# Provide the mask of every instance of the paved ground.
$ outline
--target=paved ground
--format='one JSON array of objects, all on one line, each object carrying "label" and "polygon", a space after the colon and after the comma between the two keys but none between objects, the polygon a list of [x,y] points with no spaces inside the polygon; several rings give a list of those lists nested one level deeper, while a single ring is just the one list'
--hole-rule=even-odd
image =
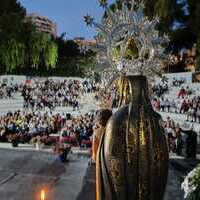
[{"label": "paved ground", "polygon": [[[55,154],[47,152],[41,152],[26,150],[0,149],[0,200],[39,200],[39,192],[44,188],[47,192],[47,200],[95,200],[95,169],[94,165],[88,167],[88,161],[89,159],[86,153],[82,154],[75,150],[76,153],[71,154],[69,158],[69,162],[64,164],[60,162]],[[196,164],[196,162],[192,162],[176,156],[171,156],[170,163],[169,177],[164,200],[183,200],[183,192],[180,187],[184,177]]]},{"label": "paved ground", "polygon": [[[21,143],[17,146],[19,147],[12,147],[11,143],[1,143],[0,141],[0,149],[4,149],[19,151],[24,151],[22,150],[26,151],[35,152],[33,151],[38,152],[54,153],[53,152],[53,147],[51,146],[44,146],[39,150],[37,150],[35,146],[31,144],[21,144]],[[89,155],[91,151],[90,149],[86,148],[81,148],[81,149],[78,147],[72,147],[71,152],[72,150],[72,153],[84,155]]]},{"label": "paved ground", "polygon": [[86,156],[74,155],[70,155],[70,162],[64,164],[57,160],[57,156],[51,153],[38,152],[26,151],[19,151],[4,149],[0,149],[0,200],[39,200],[39,194],[42,189],[45,189],[47,192],[47,200],[75,200],[77,196],[81,189],[82,185],[83,178],[85,174],[88,162],[88,158]]}]

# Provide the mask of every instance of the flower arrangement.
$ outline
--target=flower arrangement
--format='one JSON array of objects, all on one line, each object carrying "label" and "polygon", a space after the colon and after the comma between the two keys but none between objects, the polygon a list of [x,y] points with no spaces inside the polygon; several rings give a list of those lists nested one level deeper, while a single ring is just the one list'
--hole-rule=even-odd
[{"label": "flower arrangement", "polygon": [[13,147],[17,147],[19,143],[19,135],[17,134],[12,134],[8,136],[8,141],[11,142]]},{"label": "flower arrangement", "polygon": [[181,187],[184,191],[185,193],[184,198],[188,200],[199,200],[200,198],[200,164],[190,172],[185,178],[181,186]]},{"label": "flower arrangement", "polygon": [[70,144],[62,143],[58,143],[54,146],[53,151],[60,156],[59,157],[59,158],[61,162],[65,162],[69,159],[67,159],[68,155],[71,151],[71,146]]}]

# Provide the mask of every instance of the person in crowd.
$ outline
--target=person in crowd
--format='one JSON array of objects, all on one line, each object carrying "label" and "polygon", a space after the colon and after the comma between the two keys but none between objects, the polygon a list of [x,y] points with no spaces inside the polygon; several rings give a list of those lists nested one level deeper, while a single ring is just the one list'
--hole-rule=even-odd
[{"label": "person in crowd", "polygon": [[170,109],[171,105],[169,100],[167,98],[164,103],[164,106],[167,112],[170,112]]},{"label": "person in crowd", "polygon": [[175,126],[175,130],[176,144],[176,153],[178,156],[182,156],[183,145],[183,141],[180,127],[179,126],[178,124],[176,128]]},{"label": "person in crowd", "polygon": [[186,101],[185,99],[184,99],[181,105],[180,112],[181,113],[185,114],[189,109],[189,105]]},{"label": "person in crowd", "polygon": [[197,107],[196,114],[196,118],[198,121],[199,124],[200,122],[200,102],[199,102]]},{"label": "person in crowd", "polygon": [[3,83],[0,83],[0,99],[8,99],[13,98],[16,93],[18,92],[19,86],[18,84],[9,84],[5,82],[6,83],[1,82]]},{"label": "person in crowd", "polygon": [[178,111],[177,112],[178,108],[177,104],[174,99],[172,99],[171,104],[170,102],[172,112],[177,113]]},{"label": "person in crowd", "polygon": [[59,160],[63,163],[67,162],[68,160],[68,154],[69,154],[71,150],[71,146],[70,144],[62,143],[57,143],[54,148],[54,150],[53,148],[54,152],[58,154],[59,158]]},{"label": "person in crowd", "polygon": [[187,92],[185,88],[183,87],[182,87],[179,92],[178,94],[178,98],[184,98],[187,94]]},{"label": "person in crowd", "polygon": [[186,142],[186,158],[196,159],[197,147],[197,133],[194,131],[193,126],[192,126],[190,130],[185,130],[181,129],[181,133],[182,132],[187,135]]},{"label": "person in crowd", "polygon": [[73,111],[78,110],[79,110],[79,103],[76,98],[73,102]]},{"label": "person in crowd", "polygon": [[165,110],[165,103],[164,98],[161,98],[160,103],[160,108],[162,109],[160,109],[163,113]]},{"label": "person in crowd", "polygon": [[169,152],[175,152],[176,147],[175,145],[175,141],[176,137],[175,136],[175,132],[173,128],[173,126],[171,122],[169,123],[166,122],[166,124],[165,129],[164,129],[167,136],[168,144]]}]

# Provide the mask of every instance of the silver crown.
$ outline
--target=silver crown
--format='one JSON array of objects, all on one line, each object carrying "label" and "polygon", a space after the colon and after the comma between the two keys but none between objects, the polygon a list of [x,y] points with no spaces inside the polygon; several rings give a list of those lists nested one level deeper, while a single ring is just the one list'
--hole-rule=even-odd
[{"label": "silver crown", "polygon": [[89,15],[85,16],[85,21],[87,25],[96,27],[98,31],[99,41],[98,41],[100,49],[106,52],[106,54],[111,67],[108,71],[119,71],[124,73],[139,74],[148,75],[153,73],[160,72],[163,60],[167,57],[164,46],[164,45],[170,41],[166,35],[160,36],[158,30],[157,32],[156,27],[160,19],[156,17],[151,20],[144,16],[144,5],[141,1],[131,0],[121,0],[121,7],[119,10],[116,6],[113,12],[109,6],[107,0],[99,0],[101,6],[105,9],[106,17],[104,17],[100,23],[95,22],[94,18]]}]

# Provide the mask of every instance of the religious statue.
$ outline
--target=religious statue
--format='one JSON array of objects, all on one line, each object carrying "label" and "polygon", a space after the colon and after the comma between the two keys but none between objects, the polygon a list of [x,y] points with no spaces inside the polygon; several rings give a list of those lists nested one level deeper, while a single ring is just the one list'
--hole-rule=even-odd
[{"label": "religious statue", "polygon": [[97,184],[96,193],[96,200],[162,200],[164,193],[167,179],[168,169],[168,151],[164,132],[159,123],[161,119],[160,115],[153,111],[148,95],[148,91],[146,78],[143,76],[127,76],[127,81],[129,82],[130,96],[130,103],[121,108],[109,119],[104,136],[101,141],[96,166],[96,180]]},{"label": "religious statue", "polygon": [[105,8],[105,15],[101,23],[96,23],[90,15],[85,16],[85,22],[89,25],[95,26],[99,30],[98,38],[98,47],[104,51],[111,66],[102,72],[102,80],[106,89],[112,81],[120,76],[119,89],[120,99],[118,109],[109,120],[101,137],[96,156],[96,200],[163,200],[168,172],[168,152],[166,140],[162,127],[160,124],[161,118],[159,114],[153,111],[148,95],[148,86],[147,77],[151,77],[156,74],[161,74],[161,67],[164,59],[167,59],[164,46],[168,41],[168,37],[164,35],[160,36],[156,28],[159,18],[154,18],[151,20],[144,16],[144,6],[140,1],[132,0],[119,0],[117,5],[114,10],[110,9],[107,0],[100,0],[101,6]]}]

